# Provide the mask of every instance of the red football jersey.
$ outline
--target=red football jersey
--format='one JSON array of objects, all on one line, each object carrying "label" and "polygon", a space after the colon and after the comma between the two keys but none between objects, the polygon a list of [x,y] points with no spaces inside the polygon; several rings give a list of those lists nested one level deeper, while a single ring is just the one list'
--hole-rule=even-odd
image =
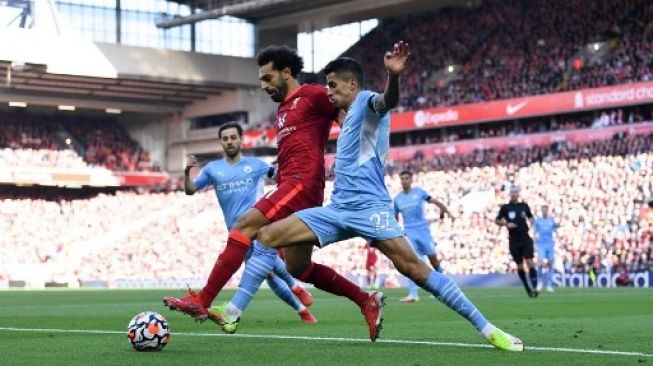
[{"label": "red football jersey", "polygon": [[337,108],[328,98],[325,87],[313,84],[305,84],[286,97],[279,105],[275,121],[275,127],[277,134],[278,158],[278,169],[277,180],[279,184],[289,180],[300,180],[306,189],[323,191],[325,182],[324,148],[330,132],[332,122],[337,118]]}]

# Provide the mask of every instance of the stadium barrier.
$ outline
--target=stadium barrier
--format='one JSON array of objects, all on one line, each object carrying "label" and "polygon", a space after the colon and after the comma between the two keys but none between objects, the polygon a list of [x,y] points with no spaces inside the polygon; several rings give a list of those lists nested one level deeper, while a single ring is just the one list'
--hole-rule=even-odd
[{"label": "stadium barrier", "polygon": [[[127,279],[120,279],[110,282],[103,280],[84,280],[72,285],[62,282],[47,282],[42,286],[35,286],[22,280],[0,280],[0,289],[13,288],[75,287],[96,288],[140,289],[155,288],[185,288],[189,286],[193,288],[200,288],[205,284],[205,279],[197,278],[160,280],[150,279],[137,280]],[[619,287],[617,280],[621,274],[616,272],[598,272],[594,278],[587,273],[555,272],[553,282],[556,287],[579,288],[593,287],[602,288],[608,288]],[[450,275],[461,287],[477,287],[522,286],[517,274],[473,274],[471,275]],[[653,288],[653,271],[639,271],[628,273],[632,287],[645,288]],[[397,276],[393,274],[379,274],[377,283],[384,288],[406,287],[407,283],[405,278],[397,280]],[[365,275],[351,275],[347,278],[361,286],[365,284]],[[231,281],[226,288],[233,288],[237,287],[237,282]],[[262,288],[267,288],[267,284],[263,283]]]}]

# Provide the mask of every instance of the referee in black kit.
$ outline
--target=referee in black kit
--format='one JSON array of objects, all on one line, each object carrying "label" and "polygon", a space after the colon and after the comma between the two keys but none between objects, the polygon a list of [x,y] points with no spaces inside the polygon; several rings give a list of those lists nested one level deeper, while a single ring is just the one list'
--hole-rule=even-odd
[{"label": "referee in black kit", "polygon": [[[518,274],[524,286],[529,297],[537,297],[537,273],[533,259],[534,257],[534,246],[532,238],[529,235],[528,220],[532,226],[534,221],[533,215],[528,205],[524,202],[519,202],[519,187],[513,186],[510,192],[510,202],[501,206],[495,221],[498,226],[507,226],[509,235],[509,247],[510,253],[518,268]],[[528,267],[531,283],[530,285],[525,273],[524,260],[525,258]]]}]

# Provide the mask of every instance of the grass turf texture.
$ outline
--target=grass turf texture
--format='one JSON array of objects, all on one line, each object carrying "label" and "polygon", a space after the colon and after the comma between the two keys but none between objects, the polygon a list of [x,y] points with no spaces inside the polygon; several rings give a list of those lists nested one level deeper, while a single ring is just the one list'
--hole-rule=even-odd
[{"label": "grass turf texture", "polygon": [[[108,365],[131,364],[140,365],[386,365],[504,365],[508,364],[623,365],[653,365],[652,332],[653,325],[653,289],[560,289],[554,294],[544,293],[537,299],[528,298],[521,288],[466,288],[465,292],[494,324],[520,337],[525,342],[526,352],[510,353],[472,345],[486,345],[484,341],[465,320],[423,292],[419,303],[401,304],[397,300],[405,294],[406,290],[390,290],[384,312],[385,322],[380,343],[365,342],[367,331],[358,308],[346,300],[313,289],[315,302],[311,309],[320,321],[317,325],[303,325],[293,311],[267,290],[259,292],[244,316],[237,336],[223,336],[213,323],[196,324],[188,317],[164,308],[160,299],[165,295],[182,295],[181,290],[103,290],[0,291],[0,328],[83,330],[106,331],[110,333],[0,330],[0,365]],[[137,353],[128,346],[125,329],[132,316],[144,310],[158,311],[169,321],[172,334],[170,343],[161,353]],[[568,348],[581,350],[640,352],[644,355],[618,355],[565,352],[543,348]],[[383,340],[419,341],[435,342],[439,344],[383,343]],[[225,291],[215,302],[228,300],[234,291]],[[319,337],[358,339],[362,341],[314,339]],[[312,339],[283,339],[292,336]],[[448,342],[464,344],[459,346],[443,344]]]}]

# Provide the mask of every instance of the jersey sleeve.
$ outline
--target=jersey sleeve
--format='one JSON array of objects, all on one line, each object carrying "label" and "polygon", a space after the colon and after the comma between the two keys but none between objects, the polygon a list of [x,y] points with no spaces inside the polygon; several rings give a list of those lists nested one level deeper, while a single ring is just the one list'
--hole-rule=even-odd
[{"label": "jersey sleeve", "polygon": [[380,116],[386,115],[385,114],[389,111],[386,109],[381,109],[380,105],[381,106],[385,104],[384,103],[382,99],[383,95],[378,93],[372,92],[369,97],[368,102],[368,107],[374,112]]},{"label": "jersey sleeve", "polygon": [[423,200],[428,202],[429,201],[430,201],[432,197],[431,196],[429,193],[422,189],[420,189],[420,193]]},{"label": "jersey sleeve", "polygon": [[194,185],[200,190],[206,188],[210,183],[210,176],[208,172],[208,165],[204,167],[203,167],[199,174],[198,175],[193,181],[193,185]]},{"label": "jersey sleeve", "polygon": [[529,205],[524,203],[525,207],[525,213],[526,217],[530,219],[533,218],[533,215],[529,206],[527,206]]},{"label": "jersey sleeve", "polygon": [[262,160],[261,160],[257,158],[256,161],[256,169],[257,175],[262,176],[271,177],[270,172],[272,168],[272,167]]},{"label": "jersey sleeve", "polygon": [[507,219],[506,208],[506,207],[507,206],[503,205],[501,206],[496,218],[497,220],[500,219]]},{"label": "jersey sleeve", "polygon": [[315,107],[319,114],[323,115],[327,117],[333,121],[337,120],[338,116],[338,110],[334,103],[329,100],[326,92],[326,88],[316,87],[315,91],[311,95],[311,101]]}]

